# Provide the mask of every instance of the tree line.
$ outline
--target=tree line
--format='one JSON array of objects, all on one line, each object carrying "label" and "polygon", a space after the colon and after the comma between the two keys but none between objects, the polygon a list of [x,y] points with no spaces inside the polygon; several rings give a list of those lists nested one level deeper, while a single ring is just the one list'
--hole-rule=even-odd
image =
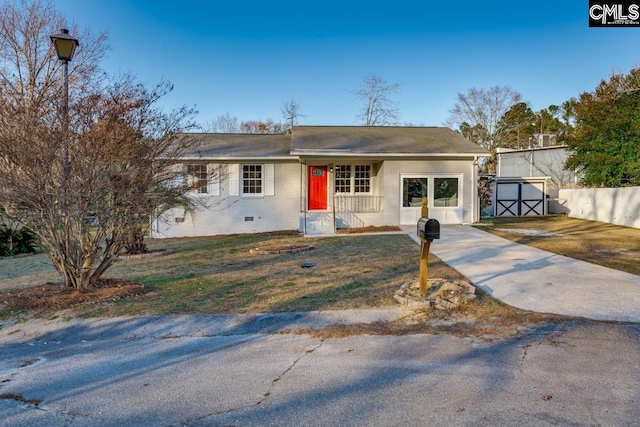
[{"label": "tree line", "polygon": [[624,185],[640,185],[640,68],[634,68],[628,73],[615,72],[605,79],[592,91],[583,93],[566,101],[561,105],[551,105],[536,112],[532,110],[527,102],[522,101],[522,95],[509,87],[494,86],[488,90],[473,88],[464,93],[458,93],[457,100],[450,112],[450,117],[447,124],[455,128],[465,137],[487,149],[491,154],[485,172],[495,173],[495,157],[497,148],[526,148],[536,143],[535,136],[548,134],[559,144],[566,145],[569,155],[564,168],[579,171],[581,185],[589,187],[614,187]]}]

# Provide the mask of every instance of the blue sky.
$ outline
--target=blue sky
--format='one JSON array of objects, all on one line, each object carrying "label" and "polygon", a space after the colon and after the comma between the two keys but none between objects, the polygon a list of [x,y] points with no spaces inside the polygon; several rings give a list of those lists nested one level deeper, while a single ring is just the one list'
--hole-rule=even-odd
[{"label": "blue sky", "polygon": [[187,105],[199,109],[198,121],[202,124],[228,112],[241,120],[268,119],[281,120],[281,104],[293,98],[301,105],[302,125],[356,125],[358,106],[350,92],[371,72],[392,83],[400,83],[402,92],[395,96],[403,121],[417,125],[440,126],[447,119],[458,94],[472,87],[508,86],[520,92],[535,111],[590,91],[613,70],[625,72],[640,63],[640,28],[588,28],[588,2],[584,0],[546,0],[524,1],[504,0],[466,1],[338,1],[170,0],[55,0],[55,7],[80,28],[88,26],[95,32],[108,29],[112,48],[102,65],[110,75],[129,70],[148,85],[166,78],[176,87],[160,104],[164,107]]}]

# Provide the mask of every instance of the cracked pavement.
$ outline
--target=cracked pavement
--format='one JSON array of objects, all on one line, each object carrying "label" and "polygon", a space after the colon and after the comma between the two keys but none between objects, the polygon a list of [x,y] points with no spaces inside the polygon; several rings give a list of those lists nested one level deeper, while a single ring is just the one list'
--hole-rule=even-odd
[{"label": "cracked pavement", "polygon": [[[574,321],[534,325],[517,335],[491,341],[479,337],[457,338],[446,334],[387,336],[356,335],[344,338],[318,338],[284,332],[291,327],[300,327],[310,318],[322,326],[322,315],[304,314],[252,316],[175,316],[61,321],[31,320],[23,324],[6,325],[0,332],[0,426],[140,426],[399,425],[636,425],[640,414],[640,332],[639,325]],[[385,319],[384,312],[364,313],[326,313],[325,323]]]}]

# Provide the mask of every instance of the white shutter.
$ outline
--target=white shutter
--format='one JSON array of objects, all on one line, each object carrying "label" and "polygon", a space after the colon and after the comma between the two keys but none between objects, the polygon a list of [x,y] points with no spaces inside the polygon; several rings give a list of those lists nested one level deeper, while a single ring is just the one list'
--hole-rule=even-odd
[{"label": "white shutter", "polygon": [[188,182],[187,183],[188,175],[188,169],[186,164],[174,164],[170,166],[170,172],[171,176],[168,185],[173,188],[183,188],[187,186]]},{"label": "white shutter", "polygon": [[220,196],[221,169],[219,164],[208,164],[207,167],[208,189],[209,196]]},{"label": "white shutter", "polygon": [[265,164],[264,167],[265,168],[264,175],[264,196],[274,196],[275,192],[275,185],[274,181],[275,173],[275,164]]},{"label": "white shutter", "polygon": [[229,196],[240,196],[240,164],[229,164]]}]

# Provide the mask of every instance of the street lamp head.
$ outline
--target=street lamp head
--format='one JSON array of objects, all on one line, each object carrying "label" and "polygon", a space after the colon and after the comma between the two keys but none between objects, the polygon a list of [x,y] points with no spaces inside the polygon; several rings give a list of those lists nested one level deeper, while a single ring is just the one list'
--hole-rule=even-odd
[{"label": "street lamp head", "polygon": [[80,45],[77,39],[69,35],[69,31],[66,29],[62,29],[60,34],[51,35],[50,37],[56,49],[59,60],[71,61],[73,57],[76,47]]}]

